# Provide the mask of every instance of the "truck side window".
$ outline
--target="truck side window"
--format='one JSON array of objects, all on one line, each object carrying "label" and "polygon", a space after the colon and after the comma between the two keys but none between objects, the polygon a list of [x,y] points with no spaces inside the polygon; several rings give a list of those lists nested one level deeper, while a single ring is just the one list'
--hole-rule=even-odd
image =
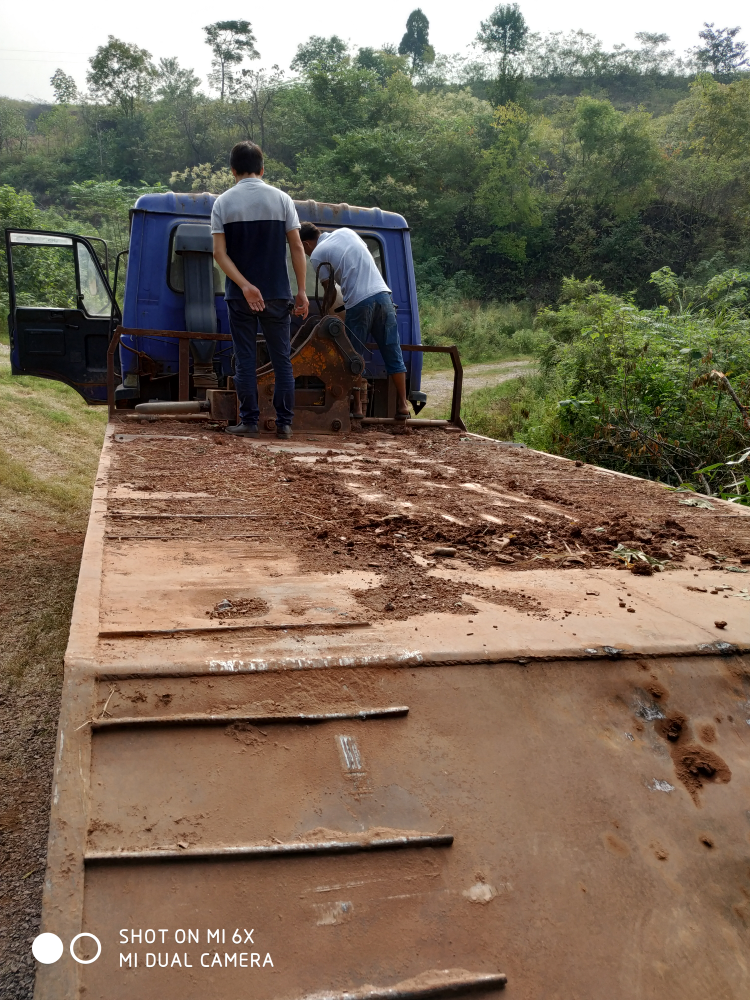
[{"label": "truck side window", "polygon": [[13,273],[17,305],[23,307],[47,307],[63,309],[75,309],[77,304],[77,290],[73,242],[70,237],[42,236],[13,233],[11,237],[12,248]]},{"label": "truck side window", "polygon": [[88,316],[109,316],[112,308],[110,297],[88,247],[81,243],[77,243],[76,248],[78,263],[81,300],[82,307]]},{"label": "truck side window", "polygon": [[[170,238],[170,256],[168,272],[168,285],[174,291],[184,295],[184,279],[183,258],[174,252],[174,228]],[[225,288],[225,275],[214,261],[213,269],[214,295],[223,295]]]},{"label": "truck side window", "polygon": [[363,234],[362,238],[367,245],[370,252],[381,275],[385,279],[385,270],[381,243],[377,238]]},{"label": "truck side window", "polygon": [[[375,237],[368,235],[361,235],[369,250],[381,274],[385,278],[382,247],[380,241]],[[310,262],[309,258],[306,258],[307,262],[306,283],[306,293],[310,299],[315,293],[315,271]],[[288,273],[293,297],[297,292],[297,283],[292,265],[290,248],[287,243],[286,257]],[[322,288],[318,290],[322,295]]]}]

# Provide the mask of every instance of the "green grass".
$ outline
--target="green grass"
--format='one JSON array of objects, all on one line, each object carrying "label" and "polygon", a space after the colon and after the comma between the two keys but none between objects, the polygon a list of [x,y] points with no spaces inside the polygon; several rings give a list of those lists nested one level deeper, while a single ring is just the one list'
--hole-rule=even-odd
[{"label": "green grass", "polygon": [[529,384],[530,380],[529,376],[521,376],[496,386],[486,387],[469,394],[463,401],[462,416],[468,430],[485,436],[507,441],[518,440],[518,436],[526,425],[532,400],[532,394]]},{"label": "green grass", "polygon": [[[535,353],[549,339],[546,333],[532,329],[533,315],[531,306],[525,303],[482,303],[475,300],[447,300],[423,298],[420,303],[420,315],[422,342],[427,345],[448,346],[455,344],[458,348],[464,365],[504,360],[516,360]],[[451,364],[447,355],[424,354],[424,371],[447,369]]]},{"label": "green grass", "polygon": [[13,493],[35,497],[61,512],[82,520],[87,514],[107,416],[105,407],[89,407],[73,389],[59,382],[31,377],[15,377],[10,374],[9,349],[3,345],[0,349],[0,487]]}]

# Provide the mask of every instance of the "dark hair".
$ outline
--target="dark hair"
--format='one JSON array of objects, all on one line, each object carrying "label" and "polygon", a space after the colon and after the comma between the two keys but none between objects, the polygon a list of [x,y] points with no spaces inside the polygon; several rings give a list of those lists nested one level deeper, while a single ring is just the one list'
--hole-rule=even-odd
[{"label": "dark hair", "polygon": [[302,222],[300,229],[300,237],[302,242],[309,240],[318,239],[320,236],[320,230],[313,223],[307,222]]},{"label": "dark hair", "polygon": [[243,141],[235,145],[232,149],[230,155],[230,167],[234,168],[238,174],[259,174],[263,166],[263,153],[259,146],[250,141]]}]

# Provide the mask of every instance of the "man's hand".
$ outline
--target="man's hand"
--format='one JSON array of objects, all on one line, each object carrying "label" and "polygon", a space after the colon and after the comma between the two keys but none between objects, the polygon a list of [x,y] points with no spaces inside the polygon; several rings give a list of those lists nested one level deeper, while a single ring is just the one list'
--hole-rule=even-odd
[{"label": "man's hand", "polygon": [[256,312],[262,312],[265,308],[265,303],[259,289],[248,282],[244,282],[241,288],[243,295],[251,311]]},{"label": "man's hand", "polygon": [[213,233],[214,259],[225,275],[239,287],[249,307],[252,312],[262,312],[265,308],[265,303],[259,289],[248,281],[241,273],[228,255],[226,249],[226,239],[224,233]]},{"label": "man's hand", "polygon": [[296,316],[300,316],[304,319],[307,317],[309,308],[309,300],[304,290],[300,290],[295,297],[295,307],[293,313]]}]

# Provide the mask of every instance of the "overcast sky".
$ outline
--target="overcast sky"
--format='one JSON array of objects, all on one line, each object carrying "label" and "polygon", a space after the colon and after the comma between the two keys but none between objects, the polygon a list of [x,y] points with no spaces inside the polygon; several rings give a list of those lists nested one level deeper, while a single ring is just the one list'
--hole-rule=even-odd
[{"label": "overcast sky", "polygon": [[[177,56],[181,64],[193,68],[204,81],[210,67],[210,53],[203,40],[202,26],[210,20],[244,18],[252,22],[262,59],[255,66],[277,63],[287,70],[298,44],[313,34],[338,34],[358,46],[398,43],[415,0],[380,0],[373,4],[329,5],[296,0],[259,6],[229,2],[218,6],[187,0],[177,5],[138,0],[116,5],[80,0],[71,5],[55,0],[37,0],[32,4],[3,0],[0,16],[0,95],[23,99],[52,100],[49,77],[60,66],[84,88],[88,59],[110,34],[148,49],[155,58]],[[742,37],[750,40],[750,16],[746,0],[661,0],[630,0],[626,3],[577,0],[562,3],[549,0],[523,0],[521,8],[532,31],[583,29],[599,36],[608,47],[619,42],[632,45],[636,31],[667,33],[678,54],[696,43],[703,21],[714,21],[717,27],[743,25]],[[417,0],[430,20],[431,41],[438,53],[466,52],[482,20],[494,8],[494,0],[462,0],[458,3]]]}]

